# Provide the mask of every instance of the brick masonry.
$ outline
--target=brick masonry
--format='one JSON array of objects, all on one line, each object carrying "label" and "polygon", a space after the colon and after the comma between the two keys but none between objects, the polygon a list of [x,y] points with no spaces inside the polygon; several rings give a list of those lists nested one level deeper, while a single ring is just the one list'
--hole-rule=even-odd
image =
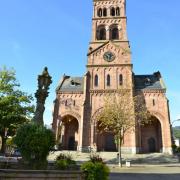
[{"label": "brick masonry", "polygon": [[[64,75],[60,82],[56,92],[56,99],[54,102],[53,123],[52,125],[55,132],[57,140],[62,143],[62,146],[66,149],[71,149],[83,151],[93,149],[103,151],[110,150],[115,150],[113,135],[111,133],[102,135],[98,135],[96,127],[97,124],[95,118],[101,108],[103,108],[105,94],[119,90],[117,89],[125,89],[130,91],[132,96],[135,94],[141,94],[141,96],[144,100],[148,109],[152,116],[152,124],[147,125],[144,127],[137,127],[135,131],[127,134],[124,141],[123,150],[130,153],[139,153],[158,152],[171,153],[171,135],[169,111],[168,101],[166,95],[166,89],[160,72],[157,72],[151,75],[136,76],[133,72],[133,66],[131,62],[131,52],[127,34],[126,0],[94,0],[93,5],[92,32],[92,38],[89,44],[87,67],[87,73],[80,79],[71,77]],[[77,124],[77,128],[75,128],[70,132],[71,127],[73,123]],[[107,76],[110,76],[110,85],[107,84]],[[95,79],[96,75],[99,78],[96,86]],[[122,75],[123,80],[120,84],[120,75]],[[72,143],[76,144],[73,148],[70,144]],[[112,37],[113,32],[115,38]],[[105,55],[108,51],[109,55]]]}]

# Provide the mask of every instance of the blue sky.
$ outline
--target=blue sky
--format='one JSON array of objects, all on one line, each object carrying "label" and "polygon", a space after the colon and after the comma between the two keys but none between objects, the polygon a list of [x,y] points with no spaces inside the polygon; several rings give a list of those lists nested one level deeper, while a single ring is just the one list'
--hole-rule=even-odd
[{"label": "blue sky", "polygon": [[[4,65],[8,67],[12,67],[16,70],[17,76],[23,90],[32,94],[36,91],[37,85],[37,75],[42,72],[44,66],[48,66],[50,74],[52,75],[53,83],[50,88],[50,94],[46,102],[46,111],[44,117],[46,125],[52,123],[52,105],[55,98],[55,89],[61,76],[65,73],[69,75],[80,76],[84,74],[86,70],[85,66],[87,61],[87,56],[88,44],[91,38],[92,0],[71,0],[67,1],[55,0],[0,0],[0,68]],[[180,25],[179,21],[180,17],[180,13],[179,9],[180,5],[180,0],[167,1],[161,0],[127,0],[128,32],[129,41],[130,41],[135,74],[150,74],[159,70],[162,74],[167,87],[167,95],[170,101],[171,120],[180,118],[180,69]]]}]

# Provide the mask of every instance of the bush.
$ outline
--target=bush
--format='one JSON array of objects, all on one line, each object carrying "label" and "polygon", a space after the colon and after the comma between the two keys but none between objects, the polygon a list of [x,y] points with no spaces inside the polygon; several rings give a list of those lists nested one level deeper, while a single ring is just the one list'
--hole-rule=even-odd
[{"label": "bush", "polygon": [[174,143],[172,146],[172,150],[174,154],[175,153],[177,152],[177,147]]},{"label": "bush", "polygon": [[81,170],[85,173],[85,176],[86,180],[108,180],[109,172],[110,172],[108,167],[103,163],[101,162],[96,162],[94,163],[90,161],[85,163],[81,166]]},{"label": "bush", "polygon": [[30,123],[31,124],[26,124],[22,126],[18,129],[16,137],[14,138],[14,142],[19,150],[22,156],[24,162],[26,162],[29,167],[29,168],[36,169],[42,169],[46,168],[47,164],[47,157],[49,153],[50,149],[52,149],[53,148],[55,144],[55,140],[53,132],[45,127],[36,124]]},{"label": "bush", "polygon": [[55,163],[56,168],[62,170],[72,169],[76,169],[77,168],[76,163],[72,158],[73,157],[69,154],[62,154],[62,153],[58,156],[57,157]]},{"label": "bush", "polygon": [[96,162],[100,162],[103,163],[103,161],[101,157],[99,155],[95,154],[91,154],[90,157],[90,161],[94,163]]},{"label": "bush", "polygon": [[180,153],[180,146],[178,147],[177,148],[177,153]]}]

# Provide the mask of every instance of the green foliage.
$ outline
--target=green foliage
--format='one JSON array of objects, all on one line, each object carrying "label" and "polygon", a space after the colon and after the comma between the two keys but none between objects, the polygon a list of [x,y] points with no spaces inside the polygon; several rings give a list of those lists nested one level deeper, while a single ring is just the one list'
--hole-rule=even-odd
[{"label": "green foliage", "polygon": [[48,160],[46,160],[50,150],[54,147],[55,143],[55,140],[53,132],[45,127],[36,124],[30,123],[31,124],[27,124],[23,125],[18,129],[16,137],[14,139],[15,145],[16,143],[17,147],[21,153],[22,156],[24,161],[27,162],[28,162],[29,167],[33,169],[42,169],[46,167],[47,161]]},{"label": "green foliage", "polygon": [[29,120],[34,110],[34,106],[31,105],[32,97],[26,93],[19,90],[20,85],[19,84],[16,79],[15,75],[15,71],[13,69],[9,70],[8,71],[5,67],[1,69],[0,70],[0,135],[2,138],[2,152],[4,152],[5,148],[5,143],[6,139],[5,134],[5,130],[7,133],[7,135],[14,135],[16,130],[19,125]]},{"label": "green foliage", "polygon": [[110,170],[109,169],[103,161],[101,157],[100,156],[96,154],[92,154],[90,157],[90,161],[86,162],[83,165],[82,163],[81,169],[85,174],[86,180],[107,180],[109,175]]},{"label": "green foliage", "polygon": [[91,154],[90,157],[90,161],[94,163],[97,162],[103,163],[103,161],[101,157],[99,155],[95,154]]},{"label": "green foliage", "polygon": [[179,153],[180,153],[180,145],[179,147],[174,144],[172,146],[173,153],[176,153],[174,154]]},{"label": "green foliage", "polygon": [[10,146],[14,146],[14,143],[13,138],[8,138],[6,141],[6,145]]},{"label": "green foliage", "polygon": [[117,145],[119,150],[119,163],[122,167],[121,156],[121,149],[124,137],[126,133],[131,133],[129,132],[134,131],[137,124],[141,125],[148,124],[150,119],[149,113],[143,101],[143,97],[139,95],[133,97],[133,96],[130,91],[128,91],[123,89],[119,89],[119,91],[110,95],[106,95],[103,108],[99,110],[99,111],[95,117],[95,119],[98,123],[97,124],[97,129],[100,133],[109,132],[110,132],[115,136]]},{"label": "green foliage", "polygon": [[180,153],[180,147],[177,147],[177,153]]},{"label": "green foliage", "polygon": [[56,168],[62,170],[72,169],[76,169],[77,165],[76,167],[76,162],[73,160],[71,155],[69,154],[64,154],[62,153],[58,156],[57,157],[55,163]]},{"label": "green foliage", "polygon": [[180,129],[176,128],[173,128],[173,133],[176,138],[180,138]]},{"label": "green foliage", "polygon": [[92,163],[94,162],[88,161],[90,162],[84,162],[86,163],[82,164],[81,169],[85,174],[85,176],[86,180],[108,180],[109,172],[110,172],[109,169],[104,163],[98,162]]},{"label": "green foliage", "polygon": [[173,153],[176,153],[177,149],[177,147],[174,143],[172,146]]}]

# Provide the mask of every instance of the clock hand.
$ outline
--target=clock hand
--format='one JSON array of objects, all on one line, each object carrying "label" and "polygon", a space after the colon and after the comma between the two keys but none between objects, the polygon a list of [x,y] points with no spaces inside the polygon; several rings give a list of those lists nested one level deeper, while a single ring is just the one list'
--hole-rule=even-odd
[{"label": "clock hand", "polygon": [[108,53],[108,59],[112,58],[111,57],[110,53],[109,55]]}]

